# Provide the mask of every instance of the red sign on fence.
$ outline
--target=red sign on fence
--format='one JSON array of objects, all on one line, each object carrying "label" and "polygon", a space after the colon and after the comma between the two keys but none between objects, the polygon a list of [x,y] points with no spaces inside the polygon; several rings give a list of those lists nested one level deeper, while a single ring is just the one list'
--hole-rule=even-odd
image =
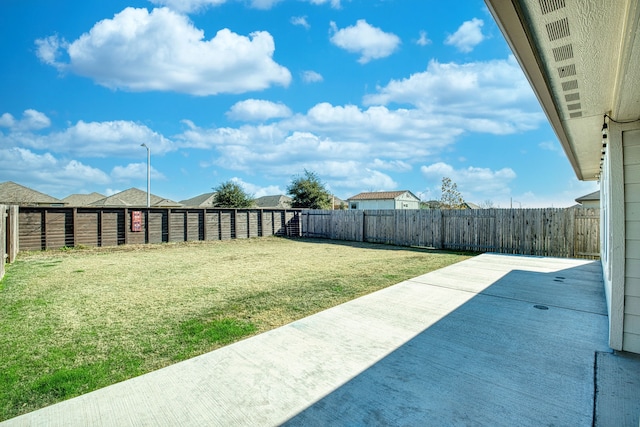
[{"label": "red sign on fence", "polygon": [[132,214],[131,223],[131,228],[132,232],[138,232],[142,231],[142,212],[140,211],[132,211],[131,214]]}]

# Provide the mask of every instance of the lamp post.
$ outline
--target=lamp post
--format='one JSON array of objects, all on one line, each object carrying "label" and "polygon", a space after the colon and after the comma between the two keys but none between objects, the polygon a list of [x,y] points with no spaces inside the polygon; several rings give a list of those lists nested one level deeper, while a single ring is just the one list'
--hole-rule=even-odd
[{"label": "lamp post", "polygon": [[147,208],[150,208],[150,150],[148,146],[144,143],[142,143],[141,146],[146,148],[147,152]]}]

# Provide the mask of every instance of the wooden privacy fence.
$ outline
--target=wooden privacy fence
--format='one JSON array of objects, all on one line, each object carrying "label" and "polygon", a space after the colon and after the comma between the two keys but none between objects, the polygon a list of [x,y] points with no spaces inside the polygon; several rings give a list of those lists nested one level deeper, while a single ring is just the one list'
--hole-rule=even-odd
[{"label": "wooden privacy fence", "polygon": [[19,207],[19,240],[20,250],[40,250],[82,246],[113,246],[117,245],[208,240],[226,240],[274,235],[289,236],[300,236],[299,210],[180,208],[100,208],[78,207]]},{"label": "wooden privacy fence", "polygon": [[18,206],[9,206],[0,204],[0,278],[1,280],[5,273],[5,263],[10,263],[14,261],[18,251]]},{"label": "wooden privacy fence", "polygon": [[429,247],[439,249],[531,255],[595,259],[599,257],[599,210],[582,208],[564,209],[488,209],[466,210],[358,210],[336,211],[312,210],[301,212],[302,236],[354,241],[382,243],[403,246]]}]

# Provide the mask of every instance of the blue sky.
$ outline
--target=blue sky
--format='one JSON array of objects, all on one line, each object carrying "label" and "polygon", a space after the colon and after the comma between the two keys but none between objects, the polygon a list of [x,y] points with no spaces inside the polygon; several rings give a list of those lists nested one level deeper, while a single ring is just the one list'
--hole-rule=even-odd
[{"label": "blue sky", "polygon": [[574,204],[574,199],[597,189],[597,183],[578,181],[524,76],[483,1],[439,2],[420,0],[215,0],[85,1],[3,0],[0,6],[0,182],[13,181],[59,198],[94,191],[107,195],[133,187],[146,190],[146,143],[151,151],[151,192],[178,201],[207,192],[226,180],[234,180],[253,196],[285,194],[287,185],[306,170],[315,171],[331,192],[344,199],[363,191],[409,190],[425,200],[439,199],[442,176],[452,178],[466,201],[504,207],[564,207]]}]

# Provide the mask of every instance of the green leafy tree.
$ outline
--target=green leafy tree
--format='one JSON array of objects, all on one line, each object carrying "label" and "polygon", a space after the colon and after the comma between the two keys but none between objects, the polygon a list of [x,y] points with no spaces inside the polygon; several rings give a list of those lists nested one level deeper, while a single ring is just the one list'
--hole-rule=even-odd
[{"label": "green leafy tree", "polygon": [[458,209],[462,208],[464,201],[462,196],[457,188],[457,184],[447,177],[443,177],[442,180],[441,193],[442,191],[440,203],[442,209]]},{"label": "green leafy tree", "polygon": [[332,196],[325,188],[324,184],[320,180],[316,173],[309,171],[305,169],[303,176],[295,177],[287,188],[287,192],[292,198],[292,207],[297,208],[322,209],[330,209],[332,206]]},{"label": "green leafy tree", "polygon": [[216,192],[214,204],[218,207],[229,208],[250,208],[253,204],[253,200],[252,196],[248,194],[236,183],[232,181],[227,181],[222,183],[217,187],[213,189]]}]

